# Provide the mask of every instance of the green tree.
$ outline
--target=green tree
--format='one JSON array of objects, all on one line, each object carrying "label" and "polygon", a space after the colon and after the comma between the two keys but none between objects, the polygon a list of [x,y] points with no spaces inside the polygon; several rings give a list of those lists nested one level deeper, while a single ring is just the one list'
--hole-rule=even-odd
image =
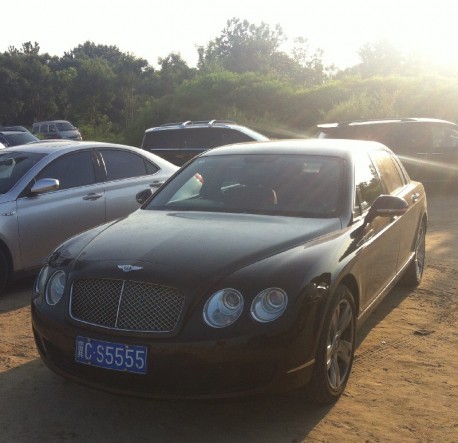
[{"label": "green tree", "polygon": [[73,104],[73,110],[72,114],[76,117],[78,121],[87,123],[94,122],[101,116],[108,114],[112,107],[115,95],[114,83],[115,75],[110,65],[105,59],[98,58],[92,59],[83,59],[79,61],[77,68],[77,74],[73,80],[70,92],[70,99]]},{"label": "green tree", "polygon": [[[65,67],[76,67],[78,74],[81,69],[87,71],[92,61],[94,64],[93,68],[99,70],[96,76],[99,80],[104,78],[105,86],[101,85],[103,90],[97,95],[99,99],[104,98],[106,102],[99,102],[99,109],[94,110],[95,102],[92,103],[92,119],[103,117],[104,123],[107,117],[119,131],[126,127],[135,117],[137,109],[146,102],[145,87],[146,83],[154,72],[145,59],[139,58],[131,54],[121,52],[116,46],[98,45],[88,41],[65,54],[62,61]],[[76,109],[84,108],[88,103],[88,99],[78,94],[83,92],[81,75],[79,73],[75,80],[76,95],[73,93],[73,100],[79,101],[79,96],[83,102],[75,105]],[[90,74],[86,73],[86,78],[90,79],[95,73]]]},{"label": "green tree", "polygon": [[280,45],[284,40],[284,36],[280,25],[276,25],[273,30],[269,25],[262,23],[258,26],[250,23],[246,20],[241,20],[237,18],[233,18],[227,21],[227,25],[223,30],[220,36],[209,43],[206,49],[200,48],[199,53],[199,60],[198,67],[202,70],[206,69],[213,70],[219,68],[233,72],[239,73],[250,72],[258,72],[264,74],[269,73],[270,69],[269,58],[278,51]]},{"label": "green tree", "polygon": [[12,47],[0,56],[1,79],[0,86],[0,96],[9,109],[5,110],[0,118],[4,121],[21,121],[30,123],[35,119],[55,114],[57,107],[55,103],[55,93],[53,88],[54,76],[47,63],[50,58],[48,54],[39,55],[39,44],[27,42],[23,44],[21,49]]},{"label": "green tree", "polygon": [[186,62],[183,59],[179,53],[172,52],[167,57],[158,59],[158,63],[161,68],[159,72],[160,82],[160,96],[166,95],[174,92],[176,88],[180,86],[184,81],[192,79],[195,74],[195,69],[190,68]]},{"label": "green tree", "polygon": [[279,24],[272,28],[264,22],[257,26],[247,21],[234,18],[228,21],[220,36],[210,42],[206,48],[198,47],[199,60],[198,67],[201,72],[211,72],[217,70],[223,70],[241,74],[249,72],[254,72],[258,74],[271,76],[280,80],[286,80],[301,87],[320,84],[326,79],[329,68],[324,67],[322,59],[323,52],[318,50],[311,54],[306,38],[296,39],[292,55],[281,50],[282,45],[286,42],[287,38]]}]

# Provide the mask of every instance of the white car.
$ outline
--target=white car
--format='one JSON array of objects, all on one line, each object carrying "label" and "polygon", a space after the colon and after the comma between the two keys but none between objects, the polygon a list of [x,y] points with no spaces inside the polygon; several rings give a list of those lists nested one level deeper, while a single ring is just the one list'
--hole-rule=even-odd
[{"label": "white car", "polygon": [[139,207],[135,194],[150,186],[154,191],[179,168],[151,153],[134,147],[95,142],[54,141],[36,143],[8,148],[0,150],[0,291],[10,278],[39,269],[44,259],[56,246],[69,237],[100,224],[128,215]]}]

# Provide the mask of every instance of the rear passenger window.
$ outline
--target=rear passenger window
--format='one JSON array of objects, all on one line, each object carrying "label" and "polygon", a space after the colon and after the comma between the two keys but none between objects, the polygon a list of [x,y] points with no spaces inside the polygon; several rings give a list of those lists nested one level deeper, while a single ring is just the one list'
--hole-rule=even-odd
[{"label": "rear passenger window", "polygon": [[131,152],[106,149],[99,151],[103,159],[105,166],[107,181],[143,176],[155,173],[158,169],[155,165],[147,161],[142,157]]},{"label": "rear passenger window", "polygon": [[386,187],[388,192],[391,194],[402,187],[404,184],[398,169],[393,160],[391,155],[387,152],[383,151],[376,151],[372,153],[374,161],[377,166],[381,176],[381,178]]},{"label": "rear passenger window", "polygon": [[419,124],[412,123],[410,124],[397,125],[397,130],[393,135],[393,143],[391,147],[395,153],[408,155],[423,154],[431,152],[432,142],[432,134],[430,128]]},{"label": "rear passenger window", "polygon": [[249,142],[253,141],[253,139],[247,135],[242,132],[229,129],[221,129],[221,144],[228,144],[245,142]]},{"label": "rear passenger window", "polygon": [[189,147],[186,140],[186,133],[183,131],[176,131],[164,129],[165,130],[150,131],[145,133],[142,148],[146,150],[161,149],[184,149]]},{"label": "rear passenger window", "polygon": [[431,127],[433,138],[433,152],[441,152],[445,153],[449,151],[451,153],[456,152],[456,148],[458,147],[458,128],[450,125],[435,125]]}]

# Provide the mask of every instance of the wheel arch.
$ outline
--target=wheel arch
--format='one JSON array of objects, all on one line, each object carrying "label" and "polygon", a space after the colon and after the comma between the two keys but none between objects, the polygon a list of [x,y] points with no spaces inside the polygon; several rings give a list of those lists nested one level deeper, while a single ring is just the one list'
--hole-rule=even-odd
[{"label": "wheel arch", "polygon": [[353,296],[357,315],[359,314],[360,302],[360,293],[359,286],[356,279],[353,274],[347,274],[339,281],[338,286],[341,285],[345,285],[351,292]]},{"label": "wheel arch", "polygon": [[0,240],[0,253],[4,258],[6,262],[7,268],[6,272],[4,276],[2,272],[0,272],[0,292],[1,292],[8,281],[10,281],[13,275],[13,261],[11,253],[5,242],[1,239]]},{"label": "wheel arch", "polygon": [[421,217],[420,217],[417,225],[415,234],[411,247],[411,251],[414,251],[418,234],[419,231],[421,226],[424,225],[425,230],[425,234],[426,234],[428,225],[428,217],[426,212],[425,211]]}]

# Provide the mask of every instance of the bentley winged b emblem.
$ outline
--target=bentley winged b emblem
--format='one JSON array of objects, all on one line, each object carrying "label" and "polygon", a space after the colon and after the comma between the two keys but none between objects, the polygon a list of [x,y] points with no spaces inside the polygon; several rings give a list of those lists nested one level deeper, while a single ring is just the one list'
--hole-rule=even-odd
[{"label": "bentley winged b emblem", "polygon": [[118,268],[125,272],[135,271],[143,269],[143,267],[130,265],[118,265]]}]

